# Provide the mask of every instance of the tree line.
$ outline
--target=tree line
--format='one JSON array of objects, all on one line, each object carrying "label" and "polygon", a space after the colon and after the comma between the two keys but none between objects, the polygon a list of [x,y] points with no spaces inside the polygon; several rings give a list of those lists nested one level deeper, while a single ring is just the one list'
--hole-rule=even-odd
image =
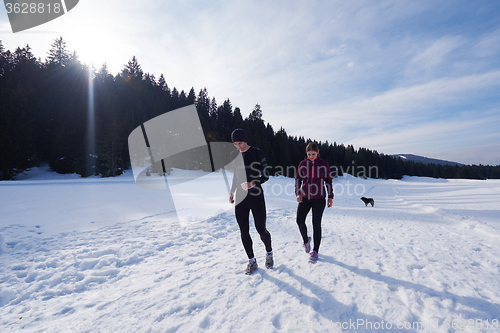
[{"label": "tree line", "polygon": [[[258,103],[245,118],[240,107],[233,107],[229,98],[220,104],[203,88],[197,94],[193,87],[186,93],[168,85],[163,74],[157,77],[153,74],[144,72],[135,55],[118,74],[112,75],[104,63],[98,71],[81,62],[76,51],[69,52],[64,41],[62,37],[54,40],[45,60],[35,57],[29,46],[19,47],[15,51],[6,50],[0,41],[0,180],[14,179],[17,174],[46,162],[53,171],[60,173],[75,173],[84,177],[95,175],[110,177],[119,175],[130,167],[127,142],[129,133],[144,122],[169,111],[195,103],[207,141],[229,141],[232,130],[239,127],[247,132],[249,143],[262,149],[265,153],[273,175],[293,176],[290,172],[305,156],[305,146],[313,139],[288,135],[284,128],[275,129],[263,120],[263,111]],[[400,178],[405,175],[441,178],[464,178],[475,179],[500,178],[500,166],[448,166],[409,162],[364,148],[355,149],[353,146],[327,142],[318,142],[321,157],[328,161],[338,176],[348,173],[358,177],[383,178]]]}]

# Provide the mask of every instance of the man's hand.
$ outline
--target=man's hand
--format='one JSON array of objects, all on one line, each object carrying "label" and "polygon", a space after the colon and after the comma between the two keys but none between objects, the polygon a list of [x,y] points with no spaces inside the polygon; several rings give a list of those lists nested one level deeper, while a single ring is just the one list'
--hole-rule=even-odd
[{"label": "man's hand", "polygon": [[297,195],[297,197],[296,198],[298,203],[301,203],[302,201],[302,196],[301,195]]},{"label": "man's hand", "polygon": [[333,206],[333,198],[328,198],[327,208],[328,207],[329,208]]},{"label": "man's hand", "polygon": [[241,184],[242,189],[246,191],[256,186],[256,185],[253,181],[251,182],[246,182]]},{"label": "man's hand", "polygon": [[234,196],[232,192],[231,192],[229,197],[229,201],[232,205],[234,202]]}]

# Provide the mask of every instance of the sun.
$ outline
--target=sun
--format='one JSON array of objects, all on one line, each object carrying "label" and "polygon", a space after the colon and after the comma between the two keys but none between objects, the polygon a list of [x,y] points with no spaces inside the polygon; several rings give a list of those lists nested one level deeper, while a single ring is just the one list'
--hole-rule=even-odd
[{"label": "sun", "polygon": [[123,67],[126,62],[126,58],[127,52],[123,50],[127,47],[123,45],[106,30],[95,26],[87,26],[86,28],[71,32],[65,38],[67,42],[68,50],[71,53],[76,52],[80,61],[89,66],[93,66],[96,70],[100,69],[103,64],[106,64],[111,74],[117,74]]}]

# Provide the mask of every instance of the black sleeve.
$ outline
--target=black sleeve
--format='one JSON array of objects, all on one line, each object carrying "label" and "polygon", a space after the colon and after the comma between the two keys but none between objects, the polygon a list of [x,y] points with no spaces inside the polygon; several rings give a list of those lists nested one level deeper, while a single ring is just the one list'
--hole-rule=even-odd
[{"label": "black sleeve", "polygon": [[260,168],[260,177],[254,181],[261,184],[269,180],[269,174],[267,161],[266,159],[263,151],[259,149],[255,149],[257,150],[257,161],[259,162]]},{"label": "black sleeve", "polygon": [[297,170],[295,177],[295,192],[296,196],[300,195],[301,191],[301,188],[303,180],[302,176],[300,172],[302,162],[300,162],[298,167]]}]

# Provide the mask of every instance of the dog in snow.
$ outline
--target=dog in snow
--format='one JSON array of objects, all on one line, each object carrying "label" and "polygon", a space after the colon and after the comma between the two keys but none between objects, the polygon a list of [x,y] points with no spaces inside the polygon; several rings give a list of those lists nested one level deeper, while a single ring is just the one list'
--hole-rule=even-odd
[{"label": "dog in snow", "polygon": [[361,200],[365,203],[365,207],[369,204],[371,204],[372,208],[374,205],[374,199],[372,198],[361,197]]}]

